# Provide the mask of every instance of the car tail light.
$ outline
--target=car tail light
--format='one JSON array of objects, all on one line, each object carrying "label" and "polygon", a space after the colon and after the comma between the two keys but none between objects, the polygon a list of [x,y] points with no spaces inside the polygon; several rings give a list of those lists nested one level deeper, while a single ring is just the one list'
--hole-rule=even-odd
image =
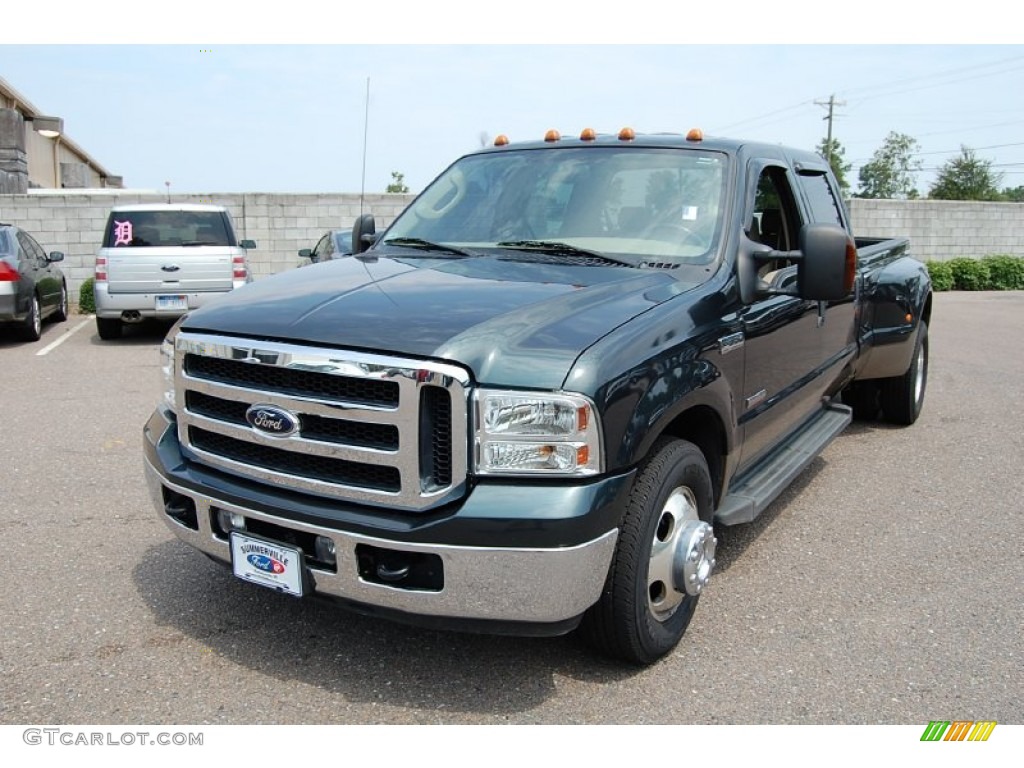
[{"label": "car tail light", "polygon": [[107,259],[104,257],[97,257],[95,264],[95,282],[107,282]]},{"label": "car tail light", "polygon": [[19,272],[6,262],[0,261],[0,282],[15,282],[20,280],[20,276]]},{"label": "car tail light", "polygon": [[245,262],[245,258],[242,256],[234,256],[232,260],[233,268],[233,278],[237,280],[245,280],[248,275],[248,269]]}]

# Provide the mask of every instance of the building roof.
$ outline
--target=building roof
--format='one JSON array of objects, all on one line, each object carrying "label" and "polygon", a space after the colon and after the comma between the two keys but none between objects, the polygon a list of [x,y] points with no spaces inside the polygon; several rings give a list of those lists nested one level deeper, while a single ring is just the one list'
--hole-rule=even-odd
[{"label": "building roof", "polygon": [[[0,105],[14,108],[21,112],[26,119],[31,119],[36,117],[51,116],[41,111],[5,80],[0,76]],[[66,134],[62,133],[60,139],[62,144],[77,155],[88,165],[92,168],[102,177],[114,177],[118,175],[110,172],[78,145]]]}]

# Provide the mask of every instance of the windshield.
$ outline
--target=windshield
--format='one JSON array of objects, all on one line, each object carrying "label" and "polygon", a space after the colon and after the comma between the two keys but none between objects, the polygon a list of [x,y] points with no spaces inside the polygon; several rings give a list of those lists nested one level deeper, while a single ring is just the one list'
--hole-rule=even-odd
[{"label": "windshield", "polygon": [[721,229],[727,158],[719,153],[687,149],[588,146],[584,147],[493,152],[464,157],[440,176],[390,227],[383,240],[414,238],[466,249],[494,248],[552,243],[616,257],[635,265],[709,264],[714,260]]},{"label": "windshield", "polygon": [[233,234],[226,225],[224,214],[219,211],[158,210],[141,211],[115,211],[110,214],[104,240],[104,247],[112,248],[125,247],[206,246],[236,246]]}]

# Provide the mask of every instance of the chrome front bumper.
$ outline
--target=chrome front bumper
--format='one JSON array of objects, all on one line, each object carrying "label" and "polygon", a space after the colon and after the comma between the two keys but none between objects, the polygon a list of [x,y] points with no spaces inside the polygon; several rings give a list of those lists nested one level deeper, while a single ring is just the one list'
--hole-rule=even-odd
[{"label": "chrome front bumper", "polygon": [[[230,562],[230,543],[212,528],[211,507],[297,531],[331,538],[337,555],[336,573],[309,566],[316,592],[362,604],[413,615],[453,619],[536,624],[553,624],[577,618],[600,597],[617,539],[617,528],[578,546],[559,548],[501,548],[409,543],[360,535],[283,518],[196,493],[166,480],[147,459],[144,469],[153,502],[161,518],[180,539],[219,561]],[[444,567],[444,587],[437,592],[409,590],[365,581],[360,577],[354,549],[360,544],[400,551],[439,555]],[[170,518],[164,510],[163,486],[194,500],[199,530],[194,530]],[[537,502],[542,504],[542,488]]]}]

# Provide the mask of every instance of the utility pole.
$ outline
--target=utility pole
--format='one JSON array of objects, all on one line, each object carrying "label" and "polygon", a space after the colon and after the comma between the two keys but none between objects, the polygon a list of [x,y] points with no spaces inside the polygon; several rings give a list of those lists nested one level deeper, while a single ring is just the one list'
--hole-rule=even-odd
[{"label": "utility pole", "polygon": [[834,94],[831,94],[827,102],[816,100],[815,103],[820,106],[827,107],[828,115],[822,119],[827,121],[826,159],[831,167],[832,158],[832,133],[834,114],[834,108],[837,106],[846,106],[846,101],[836,101]]}]

